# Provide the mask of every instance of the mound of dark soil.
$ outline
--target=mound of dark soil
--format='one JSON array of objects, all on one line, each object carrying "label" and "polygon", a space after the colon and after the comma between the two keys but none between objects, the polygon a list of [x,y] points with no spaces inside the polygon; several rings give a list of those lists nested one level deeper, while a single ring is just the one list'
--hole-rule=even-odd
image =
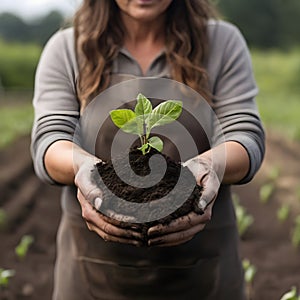
[{"label": "mound of dark soil", "polygon": [[[94,171],[93,178],[103,192],[103,202],[101,208],[101,212],[105,213],[106,209],[128,216],[132,216],[141,220],[145,220],[149,219],[149,214],[153,220],[157,214],[166,216],[153,221],[143,223],[138,223],[133,225],[139,226],[144,234],[145,243],[147,241],[146,232],[149,227],[159,223],[166,224],[172,220],[193,211],[199,213],[203,213],[196,204],[200,197],[202,188],[196,184],[195,178],[188,168],[183,166],[179,163],[175,162],[168,157],[154,150],[143,156],[140,150],[135,149],[130,151],[129,156],[129,165],[127,156],[121,156],[112,162],[100,163],[96,164],[98,175]],[[150,209],[133,209],[130,203],[152,203],[164,197],[165,200],[159,201],[159,205],[155,206],[146,206]],[[135,180],[146,178],[146,187],[141,187],[138,181],[132,182]],[[192,183],[192,192],[186,198],[186,191],[184,187],[191,187]],[[117,197],[127,201],[125,202],[116,201]],[[182,188],[176,188],[178,182],[180,176],[180,185]],[[172,213],[168,213],[170,210],[170,201],[172,201]],[[166,164],[166,168],[162,167],[163,159]],[[129,166],[132,172],[127,171]],[[99,180],[98,174],[100,174],[101,180]],[[186,199],[183,204],[183,199]],[[163,175],[162,170],[165,172]]]}]

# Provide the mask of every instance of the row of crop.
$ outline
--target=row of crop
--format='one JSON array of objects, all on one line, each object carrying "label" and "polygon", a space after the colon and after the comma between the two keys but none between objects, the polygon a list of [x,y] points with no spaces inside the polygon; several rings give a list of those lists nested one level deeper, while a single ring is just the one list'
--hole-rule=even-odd
[{"label": "row of crop", "polygon": [[[259,200],[262,204],[266,204],[270,200],[276,189],[276,182],[279,176],[280,172],[278,167],[273,167],[267,176],[267,179],[265,183],[261,185],[259,192]],[[238,197],[235,193],[234,198],[234,202],[237,219],[238,228],[241,239],[252,224],[253,224],[254,220],[253,216],[247,213],[246,209],[241,205]],[[294,218],[294,227],[291,233],[291,241],[294,247],[296,248],[300,247],[300,214]],[[291,205],[287,203],[282,203],[278,209],[276,214],[278,221],[283,222],[287,220],[290,215],[291,209]],[[300,186],[296,191],[295,198],[300,200]]]},{"label": "row of crop", "polygon": [[[15,248],[15,253],[18,259],[22,261],[23,260],[24,260],[32,243],[34,242],[34,240],[33,236],[29,235],[24,235],[21,239],[17,246]],[[7,289],[9,285],[10,279],[15,276],[16,272],[12,269],[4,269],[0,267],[0,291],[3,290]],[[2,227],[5,222],[5,214],[2,209],[1,211],[0,209],[0,227],[1,225]]]},{"label": "row of crop", "polygon": [[[241,239],[253,222],[253,218],[251,215],[247,214],[245,208],[241,206],[237,197],[236,197],[234,202],[237,214],[238,226]],[[251,300],[252,298],[253,281],[257,270],[255,265],[251,264],[250,259],[243,259],[244,276],[246,287],[246,291],[247,299]],[[18,244],[15,248],[15,254],[20,261],[24,260],[32,243],[34,242],[33,236],[29,235],[24,235]],[[0,267],[0,291],[7,289],[9,285],[10,279],[16,275],[15,270],[11,269],[4,269]],[[297,292],[296,287],[293,286],[290,291],[284,294],[279,300],[300,300],[300,295],[297,296]],[[4,210],[0,210],[0,227],[5,226],[5,220],[6,218]],[[300,233],[300,221],[297,226],[298,234]],[[250,220],[245,222],[245,220]]]},{"label": "row of crop", "polygon": [[33,121],[33,108],[31,104],[28,96],[27,100],[15,105],[7,102],[7,105],[0,106],[0,133],[1,131],[0,140],[0,149],[7,146],[13,142],[17,137],[24,135],[28,135],[32,127]]},{"label": "row of crop", "polygon": [[[239,235],[241,239],[244,239],[246,233],[255,222],[254,218],[241,203],[238,195],[234,193],[233,198]],[[268,172],[266,182],[262,184],[259,190],[259,202],[263,205],[269,202],[271,198],[276,192],[276,184],[278,177],[279,179],[280,172],[279,168],[275,166]],[[246,287],[247,300],[252,300],[253,290],[253,283],[257,270],[257,266],[253,265],[247,257],[243,259],[244,276]],[[290,233],[291,243],[295,248],[300,248],[300,213],[294,217],[293,223],[294,225]],[[291,215],[291,205],[284,203],[279,206],[276,215],[278,222],[285,222]],[[292,286],[290,290],[281,297],[280,300],[300,300],[300,293],[298,296],[296,286]],[[300,201],[300,186],[296,191],[295,197]]]}]

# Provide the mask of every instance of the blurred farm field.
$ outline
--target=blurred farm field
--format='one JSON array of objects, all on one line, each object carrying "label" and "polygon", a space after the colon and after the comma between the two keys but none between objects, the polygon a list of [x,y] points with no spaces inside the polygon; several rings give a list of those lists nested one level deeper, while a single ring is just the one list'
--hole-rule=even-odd
[{"label": "blurred farm field", "polygon": [[288,137],[296,140],[300,140],[300,124],[299,120],[300,112],[300,49],[294,49],[287,52],[276,50],[263,51],[255,50],[251,51],[256,80],[259,88],[259,94],[257,98],[258,106],[264,123],[267,128],[273,129]]},{"label": "blurred farm field", "polygon": [[[257,268],[257,276],[254,281],[254,290],[259,299],[277,299],[293,285],[299,285],[299,250],[291,247],[290,232],[294,227],[295,214],[299,213],[300,197],[298,163],[300,148],[300,126],[299,121],[300,103],[299,99],[300,91],[300,48],[287,51],[281,50],[260,50],[251,48],[255,77],[260,90],[257,101],[265,127],[273,133],[268,135],[267,153],[264,165],[252,185],[242,187],[237,191],[243,205],[254,220],[242,243],[242,257],[248,258]],[[33,173],[24,175],[23,171],[8,184],[4,185],[7,189],[2,194],[7,194],[6,203],[15,203],[20,199],[27,199],[22,195],[27,195],[31,202],[25,203],[34,203],[18,229],[0,237],[2,243],[1,247],[2,267],[16,270],[16,275],[11,284],[11,290],[18,300],[28,283],[37,298],[28,296],[33,300],[44,298],[51,293],[55,248],[55,239],[59,218],[59,202],[50,200],[59,197],[59,191],[47,186],[39,186],[36,180],[32,181]],[[31,102],[33,93],[34,75],[42,47],[31,43],[24,44],[0,41],[0,147],[8,147],[1,152],[2,161],[11,161],[22,167],[22,161],[31,163],[29,152],[29,135],[33,121],[33,111]],[[29,258],[24,261],[17,261],[13,257],[14,246],[23,234],[34,234],[36,243],[30,251]],[[272,176],[272,191],[267,203],[262,204],[259,199],[261,188],[269,184],[270,174],[277,168],[280,180]],[[280,223],[276,221],[276,213],[283,202],[291,204],[292,209],[287,221]],[[288,137],[298,141],[291,144],[295,151],[287,151],[287,142],[283,137]],[[10,162],[7,168],[1,167],[3,173],[9,178]],[[49,220],[53,226],[44,226]],[[41,214],[46,221],[41,223]],[[38,189],[27,189],[36,185]],[[25,134],[25,139],[17,138]],[[17,155],[11,155],[13,149]],[[43,194],[42,200],[40,194],[41,189]],[[20,212],[26,211],[20,208]],[[36,192],[36,196],[31,196]]]},{"label": "blurred farm field", "polygon": [[41,47],[33,44],[9,43],[0,40],[0,124],[0,148],[7,146],[15,140],[20,135],[25,135],[29,133],[31,129],[33,121],[33,111],[31,103],[35,72],[41,51]]},{"label": "blurred farm field", "polygon": [[[299,119],[300,103],[299,99],[300,93],[300,86],[299,82],[300,74],[300,49],[293,49],[289,51],[271,50],[264,50],[251,49],[254,72],[259,89],[259,93],[257,100],[262,119],[266,128],[274,130],[292,139],[300,140],[300,126]],[[28,44],[8,43],[0,40],[0,129],[1,133],[0,140],[0,147],[5,146],[12,142],[20,134],[27,134],[30,132],[33,120],[33,111],[31,106],[32,92],[34,81],[34,76],[42,48],[34,44]]]},{"label": "blurred farm field", "polygon": [[12,104],[0,105],[0,148],[6,147],[14,141],[18,136],[25,135],[29,134],[31,130],[33,121],[33,110],[30,101],[26,100],[24,103]]},{"label": "blurred farm field", "polygon": [[5,42],[0,39],[0,84],[7,89],[12,89],[16,88],[21,89],[32,89],[36,67],[41,51],[41,47],[30,43],[26,44],[18,43],[11,43]]}]

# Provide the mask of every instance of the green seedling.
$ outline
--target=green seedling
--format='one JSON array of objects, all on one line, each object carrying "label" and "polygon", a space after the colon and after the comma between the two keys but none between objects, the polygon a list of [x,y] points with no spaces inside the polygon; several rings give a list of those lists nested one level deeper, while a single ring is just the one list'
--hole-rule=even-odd
[{"label": "green seedling", "polygon": [[294,247],[298,248],[300,245],[300,215],[298,215],[295,220],[295,224],[292,232],[292,243]]},{"label": "green seedling", "polygon": [[268,179],[272,181],[276,181],[276,178],[277,180],[280,174],[280,168],[277,166],[273,166],[270,170],[267,175]]},{"label": "green seedling", "polygon": [[281,300],[300,300],[300,295],[297,296],[297,291],[296,287],[292,287],[291,290],[284,294],[280,299]]},{"label": "green seedling", "polygon": [[256,272],[256,267],[250,263],[251,262],[247,259],[243,259],[242,263],[244,272],[244,278],[246,285],[246,295],[248,300],[251,300],[252,298],[253,282]]},{"label": "green seedling", "polygon": [[273,183],[267,183],[262,186],[261,187],[259,193],[260,197],[260,201],[263,203],[267,203],[272,195],[275,189],[275,187]]},{"label": "green seedling", "polygon": [[256,273],[256,268],[255,266],[251,264],[250,260],[246,259],[243,259],[242,264],[243,264],[244,274],[245,282],[248,283],[253,283],[254,277]]},{"label": "green seedling", "polygon": [[278,220],[282,222],[286,221],[289,215],[290,211],[290,206],[287,204],[282,204],[278,210],[277,211],[277,216]]},{"label": "green seedling", "polygon": [[29,248],[34,241],[34,238],[30,235],[24,235],[21,239],[20,243],[16,246],[15,251],[15,252],[18,257],[18,258],[23,259],[27,254]]},{"label": "green seedling", "polygon": [[248,214],[245,208],[241,205],[240,205],[238,196],[236,195],[234,195],[233,200],[235,211],[237,221],[237,225],[240,238],[241,237],[243,237],[246,232],[253,223],[254,221],[254,217],[253,219],[252,215]]},{"label": "green seedling", "polygon": [[14,276],[15,275],[15,271],[13,270],[9,270],[0,268],[0,288],[6,288],[8,287],[10,278]]},{"label": "green seedling", "polygon": [[143,94],[138,94],[137,101],[134,111],[129,109],[119,109],[111,111],[110,114],[112,120],[115,125],[125,132],[138,135],[140,139],[141,145],[138,149],[142,151],[143,155],[147,154],[153,148],[160,152],[163,150],[163,141],[159,137],[155,136],[150,137],[151,130],[156,127],[171,123],[179,117],[182,111],[182,102],[175,100],[169,100],[162,103],[153,109],[151,102]]},{"label": "green seedling", "polygon": [[300,200],[300,187],[299,185],[296,189],[296,195],[299,202]]}]

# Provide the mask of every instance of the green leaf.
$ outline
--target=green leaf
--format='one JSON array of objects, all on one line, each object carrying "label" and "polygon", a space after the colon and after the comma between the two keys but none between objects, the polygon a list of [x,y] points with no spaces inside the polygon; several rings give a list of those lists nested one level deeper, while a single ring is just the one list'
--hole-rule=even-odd
[{"label": "green leaf", "polygon": [[238,229],[239,235],[242,238],[245,233],[253,223],[254,221],[254,217],[253,219],[252,215],[248,214],[246,210],[240,203],[239,199],[235,194],[233,200],[237,222]]},{"label": "green leaf", "polygon": [[260,199],[261,202],[263,203],[267,203],[272,195],[274,191],[275,187],[273,183],[267,183],[262,186],[261,187],[259,191]]},{"label": "green leaf", "polygon": [[135,107],[135,114],[138,116],[142,115],[144,116],[150,114],[152,111],[152,105],[150,101],[143,95],[140,92],[137,97],[137,103]]},{"label": "green leaf", "polygon": [[114,124],[125,132],[129,133],[138,134],[139,134],[139,127],[136,118],[136,113],[129,109],[117,109],[119,110],[114,110],[110,112],[110,115],[112,120]]},{"label": "green leaf", "polygon": [[165,125],[171,123],[178,118],[182,111],[182,101],[169,100],[160,104],[156,107],[155,107],[150,116],[149,123],[149,130],[150,130],[155,127]]},{"label": "green leaf", "polygon": [[267,176],[270,180],[275,181],[277,178],[278,180],[278,178],[280,174],[280,168],[277,166],[273,166],[269,172],[268,172]]},{"label": "green leaf", "polygon": [[255,275],[256,271],[256,270],[255,266],[251,265],[252,266],[249,266],[245,272],[245,280],[248,284],[249,283],[253,282],[253,279]]},{"label": "green leaf", "polygon": [[154,136],[150,138],[149,137],[148,143],[150,146],[160,152],[162,151],[163,147],[163,142],[159,137],[155,136]]},{"label": "green leaf", "polygon": [[292,232],[292,243],[294,246],[294,247],[298,248],[300,245],[300,215],[298,215],[295,220],[295,224]]},{"label": "green leaf", "polygon": [[150,101],[143,95],[140,92],[137,97],[137,104],[135,108],[135,112],[138,117],[140,118],[142,118],[137,120],[139,135],[145,135],[148,137],[149,133],[150,135],[150,130],[148,130],[148,126],[147,121],[149,117],[149,116],[152,112],[152,105]]},{"label": "green leaf", "polygon": [[128,122],[136,117],[136,115],[132,110],[128,109],[118,109],[110,112],[110,115],[113,122],[117,127],[121,128]]},{"label": "green leaf", "polygon": [[290,206],[287,204],[282,204],[278,210],[277,211],[277,216],[278,220],[282,222],[286,220],[287,219],[290,212]]},{"label": "green leaf", "polygon": [[144,117],[142,116],[138,116],[130,120],[125,124],[122,126],[121,130],[127,133],[135,134],[140,136],[144,135]]},{"label": "green leaf", "polygon": [[0,268],[0,287],[7,287],[9,283],[9,279],[15,275],[15,270],[8,270]]},{"label": "green leaf", "polygon": [[247,259],[243,259],[242,263],[244,271],[244,278],[246,283],[252,283],[255,275],[256,273],[256,267],[250,263],[251,262]]},{"label": "green leaf", "polygon": [[15,251],[16,255],[20,258],[22,259],[23,258],[27,255],[28,250],[30,246],[34,241],[34,238],[30,235],[24,235],[21,240],[19,244],[16,246]]},{"label": "green leaf", "polygon": [[284,294],[280,299],[281,300],[297,300],[297,294],[296,296],[297,292],[296,287],[293,286],[290,291]]},{"label": "green leaf", "polygon": [[182,101],[169,100],[162,103],[153,109],[150,101],[143,94],[139,93],[137,97],[137,103],[134,110],[126,109],[119,109],[111,111],[110,114],[113,123],[122,130],[128,133],[137,134],[140,138],[142,146],[139,149],[145,154],[149,152],[152,147],[160,152],[163,150],[163,142],[160,138],[156,137],[149,138],[150,133],[152,128],[158,126],[169,124],[178,118],[182,111]]}]

